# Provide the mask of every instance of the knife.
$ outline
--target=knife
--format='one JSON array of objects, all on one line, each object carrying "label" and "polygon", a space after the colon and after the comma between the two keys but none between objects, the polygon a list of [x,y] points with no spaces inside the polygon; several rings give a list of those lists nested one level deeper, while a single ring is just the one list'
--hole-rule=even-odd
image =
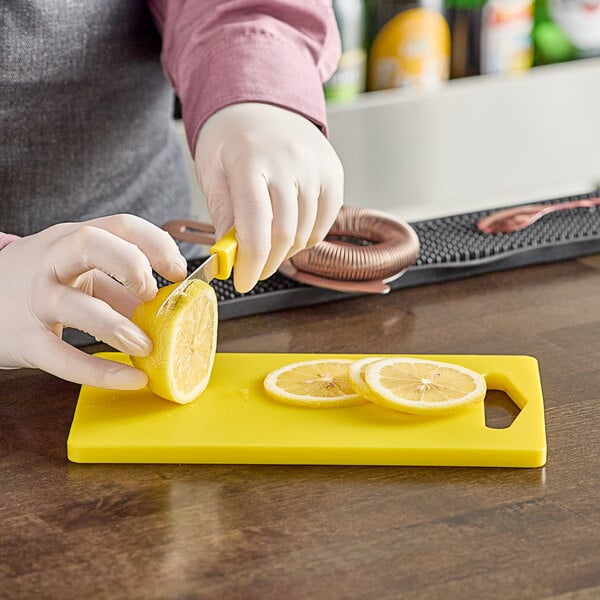
[{"label": "knife", "polygon": [[228,279],[231,274],[235,260],[238,246],[234,228],[232,228],[221,238],[210,247],[210,256],[198,267],[182,281],[175,288],[167,297],[163,302],[157,311],[156,316],[158,316],[165,312],[168,306],[173,305],[185,289],[190,281],[195,280],[201,280],[208,283],[214,278],[223,280]]}]

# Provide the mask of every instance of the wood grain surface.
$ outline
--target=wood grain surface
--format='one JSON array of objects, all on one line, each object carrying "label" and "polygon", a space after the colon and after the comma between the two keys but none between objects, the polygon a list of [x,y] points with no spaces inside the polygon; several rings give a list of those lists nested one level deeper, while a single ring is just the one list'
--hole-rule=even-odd
[{"label": "wood grain surface", "polygon": [[[66,441],[78,394],[78,386],[32,370],[0,371],[0,598],[132,598],[413,600],[514,599],[600,599],[600,255],[584,259],[502,272],[459,281],[396,291],[388,296],[367,297],[223,322],[219,331],[219,351],[270,352],[529,354],[539,359],[546,409],[548,464],[542,469],[290,466],[134,465],[78,465],[66,461]],[[490,402],[490,414],[509,414],[501,397]]]}]

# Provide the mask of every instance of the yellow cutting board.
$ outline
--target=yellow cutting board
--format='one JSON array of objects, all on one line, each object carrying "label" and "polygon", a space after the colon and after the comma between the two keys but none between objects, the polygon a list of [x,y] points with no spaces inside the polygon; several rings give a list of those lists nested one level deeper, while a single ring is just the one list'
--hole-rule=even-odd
[{"label": "yellow cutting board", "polygon": [[[136,391],[114,391],[82,386],[68,440],[68,457],[71,461],[85,463],[197,463],[407,465],[538,467],[546,463],[546,446],[543,401],[536,358],[526,356],[472,355],[409,355],[462,365],[484,375],[489,389],[503,390],[521,410],[510,427],[503,429],[486,428],[483,403],[455,414],[441,417],[426,417],[404,414],[371,404],[345,408],[312,409],[284,405],[270,399],[262,389],[262,380],[271,370],[292,362],[320,358],[342,358],[357,359],[368,355],[328,354],[217,353],[210,384],[198,399],[188,405],[178,405],[160,398],[147,389]],[[117,353],[98,353],[103,358],[128,362],[127,356]]]}]

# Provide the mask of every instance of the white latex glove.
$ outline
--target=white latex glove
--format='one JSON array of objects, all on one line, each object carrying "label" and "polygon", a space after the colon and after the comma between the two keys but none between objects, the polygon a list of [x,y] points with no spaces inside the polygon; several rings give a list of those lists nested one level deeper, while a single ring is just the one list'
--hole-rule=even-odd
[{"label": "white latex glove", "polygon": [[168,233],[140,218],[129,215],[115,215],[78,223],[62,223],[13,242],[0,251],[0,368],[32,367],[41,369],[64,379],[98,387],[122,389],[139,389],[147,383],[147,376],[142,372],[129,366],[91,356],[61,340],[63,325],[77,328],[90,334],[123,352],[134,355],[146,355],[152,350],[152,343],[145,333],[128,319],[140,300],[149,301],[156,295],[157,286],[152,274],[152,267],[166,278],[177,282],[186,275],[186,262]]},{"label": "white latex glove", "polygon": [[196,172],[218,238],[235,224],[238,241],[238,252],[234,270],[234,285],[241,293],[250,290],[258,281],[271,276],[285,259],[323,239],[333,224],[343,200],[343,168],[331,144],[313,123],[295,112],[264,103],[242,103],[225,107],[211,116],[201,128],[198,138],[195,157]]}]

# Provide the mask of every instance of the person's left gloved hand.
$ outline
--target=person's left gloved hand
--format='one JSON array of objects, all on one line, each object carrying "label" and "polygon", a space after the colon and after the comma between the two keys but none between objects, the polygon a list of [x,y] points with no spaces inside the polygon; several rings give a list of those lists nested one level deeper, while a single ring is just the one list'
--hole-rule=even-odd
[{"label": "person's left gloved hand", "polygon": [[258,281],[271,276],[285,259],[323,239],[333,224],[343,202],[343,167],[332,146],[315,124],[297,113],[268,104],[256,103],[241,103],[228,106],[213,114],[204,124],[199,133],[195,155],[196,173],[215,227],[217,239],[235,225],[238,242],[238,252],[234,270],[234,285],[239,292],[249,291]]}]

